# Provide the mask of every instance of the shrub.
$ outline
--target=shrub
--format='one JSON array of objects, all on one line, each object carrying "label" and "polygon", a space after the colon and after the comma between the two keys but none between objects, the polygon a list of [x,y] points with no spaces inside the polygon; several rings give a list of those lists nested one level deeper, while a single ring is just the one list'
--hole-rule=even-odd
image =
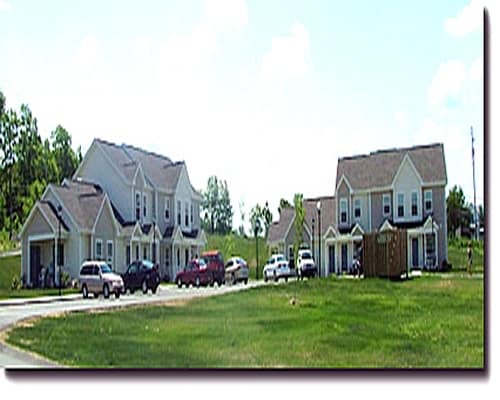
[{"label": "shrub", "polygon": [[11,283],[11,290],[13,290],[17,291],[21,289],[21,282],[18,276],[17,275],[13,277]]}]

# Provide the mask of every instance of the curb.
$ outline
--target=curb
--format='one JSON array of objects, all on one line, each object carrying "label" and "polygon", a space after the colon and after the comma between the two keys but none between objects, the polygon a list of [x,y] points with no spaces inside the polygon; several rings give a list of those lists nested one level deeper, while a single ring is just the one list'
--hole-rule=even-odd
[{"label": "curb", "polygon": [[10,306],[21,306],[29,304],[40,304],[51,303],[61,301],[72,301],[77,300],[81,298],[81,294],[69,294],[71,295],[57,296],[36,297],[32,298],[24,298],[14,299],[0,300],[0,308]]}]

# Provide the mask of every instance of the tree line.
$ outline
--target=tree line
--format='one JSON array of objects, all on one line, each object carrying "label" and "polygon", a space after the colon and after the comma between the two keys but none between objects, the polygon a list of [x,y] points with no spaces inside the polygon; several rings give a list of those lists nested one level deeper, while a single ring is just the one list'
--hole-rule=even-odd
[{"label": "tree line", "polygon": [[24,222],[34,204],[40,197],[48,183],[61,183],[63,179],[72,176],[82,159],[81,148],[73,150],[71,136],[60,124],[52,131],[49,138],[42,140],[38,130],[37,120],[28,105],[24,104],[17,110],[10,108],[6,109],[6,98],[0,89],[0,233],[4,236],[8,235],[8,240],[13,240],[16,234]]}]

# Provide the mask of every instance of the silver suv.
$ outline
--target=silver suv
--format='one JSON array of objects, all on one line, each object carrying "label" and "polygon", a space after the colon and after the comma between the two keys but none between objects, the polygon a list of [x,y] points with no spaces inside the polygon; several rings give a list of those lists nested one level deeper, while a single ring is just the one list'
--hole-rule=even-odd
[{"label": "silver suv", "polygon": [[82,264],[79,276],[79,286],[82,292],[84,299],[88,297],[89,292],[93,293],[96,298],[101,292],[105,298],[109,298],[110,293],[114,293],[116,298],[119,298],[123,290],[124,286],[122,278],[118,275],[114,273],[109,265],[103,261],[87,261]]}]

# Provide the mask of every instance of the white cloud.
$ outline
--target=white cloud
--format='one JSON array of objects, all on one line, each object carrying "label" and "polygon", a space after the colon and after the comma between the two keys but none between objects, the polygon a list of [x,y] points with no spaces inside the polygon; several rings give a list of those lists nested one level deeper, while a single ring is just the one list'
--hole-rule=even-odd
[{"label": "white cloud", "polygon": [[0,12],[5,11],[7,11],[11,9],[11,5],[9,1],[7,0],[0,0]]},{"label": "white cloud", "polygon": [[458,37],[463,37],[477,30],[482,27],[483,17],[483,6],[487,3],[483,0],[471,0],[471,2],[467,5],[455,16],[447,19],[444,24],[445,31],[451,35]]},{"label": "white cloud", "polygon": [[469,72],[469,78],[474,81],[481,81],[483,78],[483,59],[482,57],[478,57],[472,64],[472,65]]},{"label": "white cloud", "polygon": [[216,32],[223,32],[231,30],[237,30],[243,28],[248,23],[248,12],[247,5],[245,0],[204,0],[203,5],[204,19],[204,23],[208,25],[210,28]]},{"label": "white cloud", "polygon": [[408,117],[407,113],[403,111],[396,111],[393,116],[394,120],[399,126],[403,126],[406,124]]},{"label": "white cloud", "polygon": [[292,26],[290,35],[276,37],[272,39],[271,49],[263,56],[261,67],[261,72],[264,79],[274,81],[285,81],[304,76],[311,68],[309,60],[309,33],[302,23],[296,23]]},{"label": "white cloud", "polygon": [[435,106],[448,101],[452,101],[456,100],[459,93],[467,76],[467,72],[464,63],[458,60],[450,60],[440,65],[434,76],[428,91],[428,99],[431,106]]}]

